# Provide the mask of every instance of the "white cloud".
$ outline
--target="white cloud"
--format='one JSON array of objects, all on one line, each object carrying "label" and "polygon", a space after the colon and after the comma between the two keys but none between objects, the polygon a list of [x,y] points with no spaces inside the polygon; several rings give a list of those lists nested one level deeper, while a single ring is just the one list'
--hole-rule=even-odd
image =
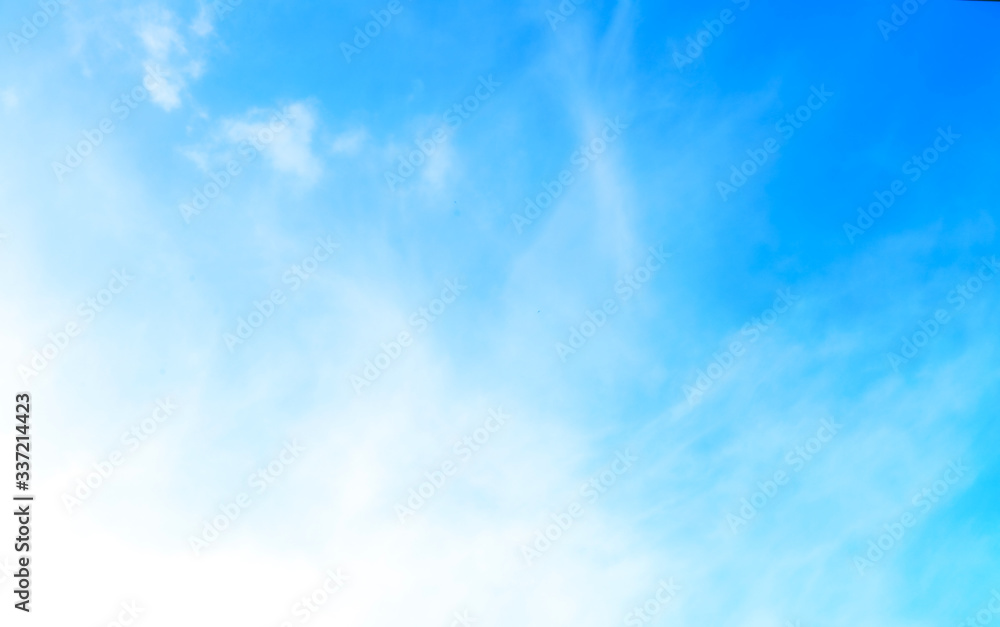
[{"label": "white cloud", "polygon": [[279,109],[252,108],[242,115],[222,119],[201,145],[186,148],[183,153],[205,171],[221,166],[231,159],[240,159],[238,147],[247,141],[257,149],[277,172],[290,174],[308,184],[315,183],[323,172],[322,162],[313,152],[312,146],[317,120],[312,108],[306,102],[296,102]]},{"label": "white cloud", "polygon": [[[151,23],[147,22],[140,27],[138,34],[149,54],[154,58],[163,59],[169,56],[173,48],[185,52],[184,40],[171,25],[163,23]],[[172,15],[165,11],[159,18],[165,21],[172,20]]]},{"label": "white cloud", "polygon": [[289,128],[277,134],[266,153],[277,171],[292,173],[312,183],[321,175],[322,167],[318,159],[313,155],[311,147],[312,137],[316,122],[314,113],[303,103],[296,103],[285,108],[283,114],[291,120]]},{"label": "white cloud", "polygon": [[[147,80],[153,78],[149,68],[154,67],[159,68],[159,78],[150,89],[152,101],[168,112],[182,105],[181,97],[190,79],[197,80],[204,74],[204,62],[189,50],[188,43],[180,32],[179,20],[169,11],[163,10],[144,15],[142,22],[136,28],[136,32],[147,54],[147,58],[144,64]],[[206,22],[205,7],[190,27],[197,34],[202,35],[205,28],[211,28],[211,24]]]},{"label": "white cloud", "polygon": [[151,100],[157,104],[166,111],[170,111],[181,106],[180,92],[184,85],[183,79],[177,75],[175,71],[148,63],[145,66],[146,71],[143,81],[149,90]]},{"label": "white cloud", "polygon": [[331,151],[336,154],[356,155],[361,149],[369,137],[367,132],[364,128],[348,131],[337,136],[331,144]]},{"label": "white cloud", "polygon": [[10,110],[16,108],[19,103],[19,99],[13,88],[7,88],[0,92],[0,102],[2,102],[5,109]]},{"label": "white cloud", "polygon": [[[319,161],[312,152],[312,138],[316,123],[316,117],[306,104],[298,102],[287,106],[281,112],[281,116],[287,121],[287,125],[276,132],[272,132],[271,115],[265,116],[263,111],[258,109],[252,110],[240,119],[231,119],[223,122],[226,134],[232,142],[237,143],[255,137],[264,147],[263,152],[275,170],[292,174],[309,182],[314,182],[320,175],[322,168]],[[269,142],[266,138],[274,136]]]},{"label": "white cloud", "polygon": [[214,31],[214,26],[212,18],[212,13],[208,5],[202,4],[198,16],[192,22],[190,27],[193,32],[202,37],[206,36]]}]

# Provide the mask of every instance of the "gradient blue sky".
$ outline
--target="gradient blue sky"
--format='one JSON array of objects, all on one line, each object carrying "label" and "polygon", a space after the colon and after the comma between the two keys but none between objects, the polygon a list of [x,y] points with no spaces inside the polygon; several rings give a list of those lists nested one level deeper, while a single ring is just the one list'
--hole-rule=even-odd
[{"label": "gradient blue sky", "polygon": [[[893,3],[582,2],[564,22],[549,24],[558,2],[401,3],[399,14],[348,63],[340,47],[389,2],[250,2],[220,17],[208,2],[67,2],[30,40],[0,50],[0,254],[3,399],[27,389],[34,396],[38,620],[106,625],[122,601],[140,600],[144,625],[281,625],[328,569],[342,568],[353,579],[313,620],[356,625],[451,625],[453,612],[468,611],[483,625],[626,624],[629,612],[671,577],[681,589],[654,621],[663,625],[958,625],[985,608],[1000,585],[1000,522],[997,329],[1000,280],[989,280],[959,307],[954,291],[996,254],[1000,6],[990,2],[929,0],[886,38],[877,23],[891,19]],[[204,555],[194,556],[189,539],[293,438],[308,449]],[[579,488],[627,448],[640,459],[539,560],[527,565],[521,548],[580,495]],[[498,406],[512,417],[405,526],[393,510]],[[166,397],[179,408],[81,507],[68,512],[61,498]],[[81,165],[58,181],[51,166],[106,117],[116,127]],[[187,221],[179,208],[232,159],[243,169],[204,212]],[[575,176],[557,200],[519,234],[512,217],[564,169]],[[361,395],[349,382],[401,331],[414,341]],[[443,125],[448,136],[405,182],[390,190],[384,174]],[[898,178],[908,189],[853,243],[843,228]],[[951,317],[914,358],[895,369],[886,358],[940,309]],[[276,288],[285,300],[251,337],[230,351],[223,339]],[[738,533],[726,523],[775,471],[791,478]],[[862,575],[854,560],[907,512],[919,512],[914,525]],[[566,361],[555,348],[609,298],[619,309]],[[771,137],[781,148],[725,200],[716,186]],[[735,340],[746,350],[694,404],[684,390]],[[726,8],[735,17],[692,64],[678,68],[674,57]],[[71,321],[83,329],[36,377],[18,371]],[[135,277],[107,308],[86,321],[77,309],[123,269]],[[582,172],[572,159],[611,119],[628,127]],[[282,277],[315,250],[318,237],[340,245],[297,289]],[[615,286],[646,261],[652,245],[671,255],[628,300]],[[142,84],[151,67],[163,73],[150,96],[121,121],[111,108],[120,95]],[[915,182],[903,166],[933,144],[941,128],[960,135]],[[456,279],[468,288],[422,331],[410,319]],[[816,434],[824,419],[843,426],[799,471],[785,457]],[[912,501],[959,460],[969,468],[926,513]],[[833,93],[789,139],[775,125],[807,102],[814,88]],[[444,116],[489,77],[500,86],[455,128]],[[781,289],[799,299],[754,341],[744,329],[771,306]],[[289,122],[250,162],[239,148],[278,112]],[[39,5],[11,1],[0,7],[0,31],[17,33]]]}]

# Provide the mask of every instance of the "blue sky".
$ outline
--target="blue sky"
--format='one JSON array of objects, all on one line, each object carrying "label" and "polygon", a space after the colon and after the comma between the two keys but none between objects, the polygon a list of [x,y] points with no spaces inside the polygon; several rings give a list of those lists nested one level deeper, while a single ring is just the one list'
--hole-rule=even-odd
[{"label": "blue sky", "polygon": [[[0,8],[6,46],[1,53],[0,279],[10,304],[0,310],[6,397],[30,390],[35,404],[38,614],[104,625],[123,601],[138,601],[146,624],[299,625],[294,605],[340,568],[351,581],[322,607],[322,620],[361,625],[451,624],[466,611],[482,625],[637,624],[634,612],[670,580],[680,588],[648,622],[683,625],[957,625],[985,610],[999,588],[997,331],[1000,282],[994,222],[998,8],[993,3],[940,0],[830,5],[732,0],[665,5],[630,2],[243,2],[222,13],[218,2],[52,2],[12,2]],[[253,501],[207,549],[195,550],[207,523],[245,492]],[[151,416],[163,398],[177,407],[133,452],[120,435]],[[447,461],[456,469],[403,523],[398,508]],[[77,505],[73,490],[116,450],[125,460]],[[543,551],[534,543],[576,502],[583,512]],[[283,471],[259,494],[248,476],[272,463]],[[614,482],[592,503],[580,487],[603,476]],[[100,143],[66,172],[67,150]],[[510,417],[496,432],[483,425],[497,407]],[[467,459],[457,442],[489,435]],[[275,462],[293,440],[305,453]],[[612,469],[625,450],[638,461]],[[22,21],[41,13],[35,35]],[[526,200],[546,205],[526,218]]]}]

